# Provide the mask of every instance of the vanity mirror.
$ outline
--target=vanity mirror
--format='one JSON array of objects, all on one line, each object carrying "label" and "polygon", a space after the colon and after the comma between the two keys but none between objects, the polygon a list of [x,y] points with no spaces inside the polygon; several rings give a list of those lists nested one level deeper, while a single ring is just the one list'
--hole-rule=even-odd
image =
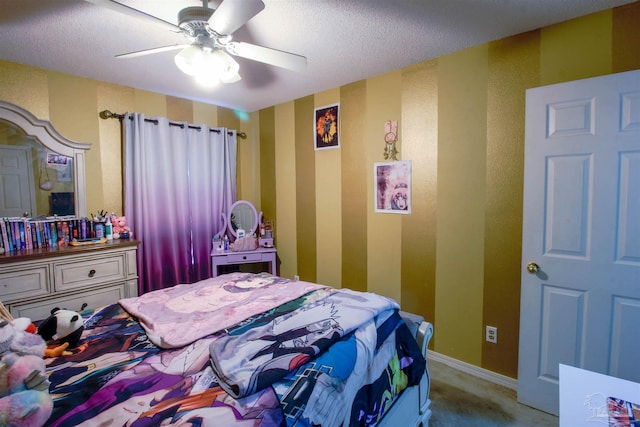
[{"label": "vanity mirror", "polygon": [[256,230],[261,219],[262,212],[258,213],[253,205],[249,202],[245,200],[239,200],[232,205],[227,220],[227,225],[230,233],[235,237],[243,237],[238,235],[238,230],[242,231],[247,235],[253,234]]},{"label": "vanity mirror", "polygon": [[22,108],[0,100],[0,217],[30,216],[73,215],[81,217],[86,216],[85,152],[90,148],[90,144],[75,142],[64,137],[57,132],[49,121],[41,120]]}]

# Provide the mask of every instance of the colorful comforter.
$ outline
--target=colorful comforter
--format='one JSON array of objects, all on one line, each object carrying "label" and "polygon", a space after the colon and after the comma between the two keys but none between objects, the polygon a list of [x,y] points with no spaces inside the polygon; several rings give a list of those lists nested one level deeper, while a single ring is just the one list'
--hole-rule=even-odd
[{"label": "colorful comforter", "polygon": [[[137,319],[117,304],[105,307],[86,320],[82,342],[71,354],[46,360],[54,402],[54,411],[48,426],[95,425],[124,426],[195,425],[309,426],[370,425],[379,420],[402,390],[419,382],[426,365],[415,341],[390,300],[375,309],[364,303],[371,295],[349,291],[338,292],[321,287],[178,348],[162,349],[153,343]],[[245,367],[245,361],[257,369],[236,371],[237,366]],[[338,302],[341,298],[352,305],[341,308]],[[242,392],[227,393],[237,387]],[[243,280],[238,275],[232,280]]]}]

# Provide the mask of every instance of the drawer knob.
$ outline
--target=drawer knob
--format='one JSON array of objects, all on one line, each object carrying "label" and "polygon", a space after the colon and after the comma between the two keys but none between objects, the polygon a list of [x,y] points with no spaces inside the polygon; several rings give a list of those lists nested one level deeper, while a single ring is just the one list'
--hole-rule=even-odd
[{"label": "drawer knob", "polygon": [[93,268],[92,270],[90,270],[88,277],[90,277],[90,278],[94,276],[96,272]]},{"label": "drawer knob", "polygon": [[246,256],[243,256],[243,260],[246,260],[247,259]]}]

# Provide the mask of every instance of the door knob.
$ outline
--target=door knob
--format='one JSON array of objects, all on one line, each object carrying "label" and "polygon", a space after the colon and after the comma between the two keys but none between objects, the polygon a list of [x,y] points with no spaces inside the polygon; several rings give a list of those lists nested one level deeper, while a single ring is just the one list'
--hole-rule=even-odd
[{"label": "door knob", "polygon": [[534,262],[529,262],[526,267],[528,273],[532,274],[536,274],[540,269],[539,265]]}]

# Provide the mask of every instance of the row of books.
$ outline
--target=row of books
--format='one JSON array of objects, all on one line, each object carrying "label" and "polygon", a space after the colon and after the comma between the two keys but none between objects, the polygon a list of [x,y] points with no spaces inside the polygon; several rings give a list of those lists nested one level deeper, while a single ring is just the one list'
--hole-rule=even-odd
[{"label": "row of books", "polygon": [[6,252],[13,252],[25,250],[44,248],[54,248],[67,245],[74,239],[90,239],[95,237],[94,223],[86,218],[77,218],[73,216],[67,217],[58,217],[43,219],[15,218],[4,218],[0,220],[0,227],[1,235],[0,244]]}]

